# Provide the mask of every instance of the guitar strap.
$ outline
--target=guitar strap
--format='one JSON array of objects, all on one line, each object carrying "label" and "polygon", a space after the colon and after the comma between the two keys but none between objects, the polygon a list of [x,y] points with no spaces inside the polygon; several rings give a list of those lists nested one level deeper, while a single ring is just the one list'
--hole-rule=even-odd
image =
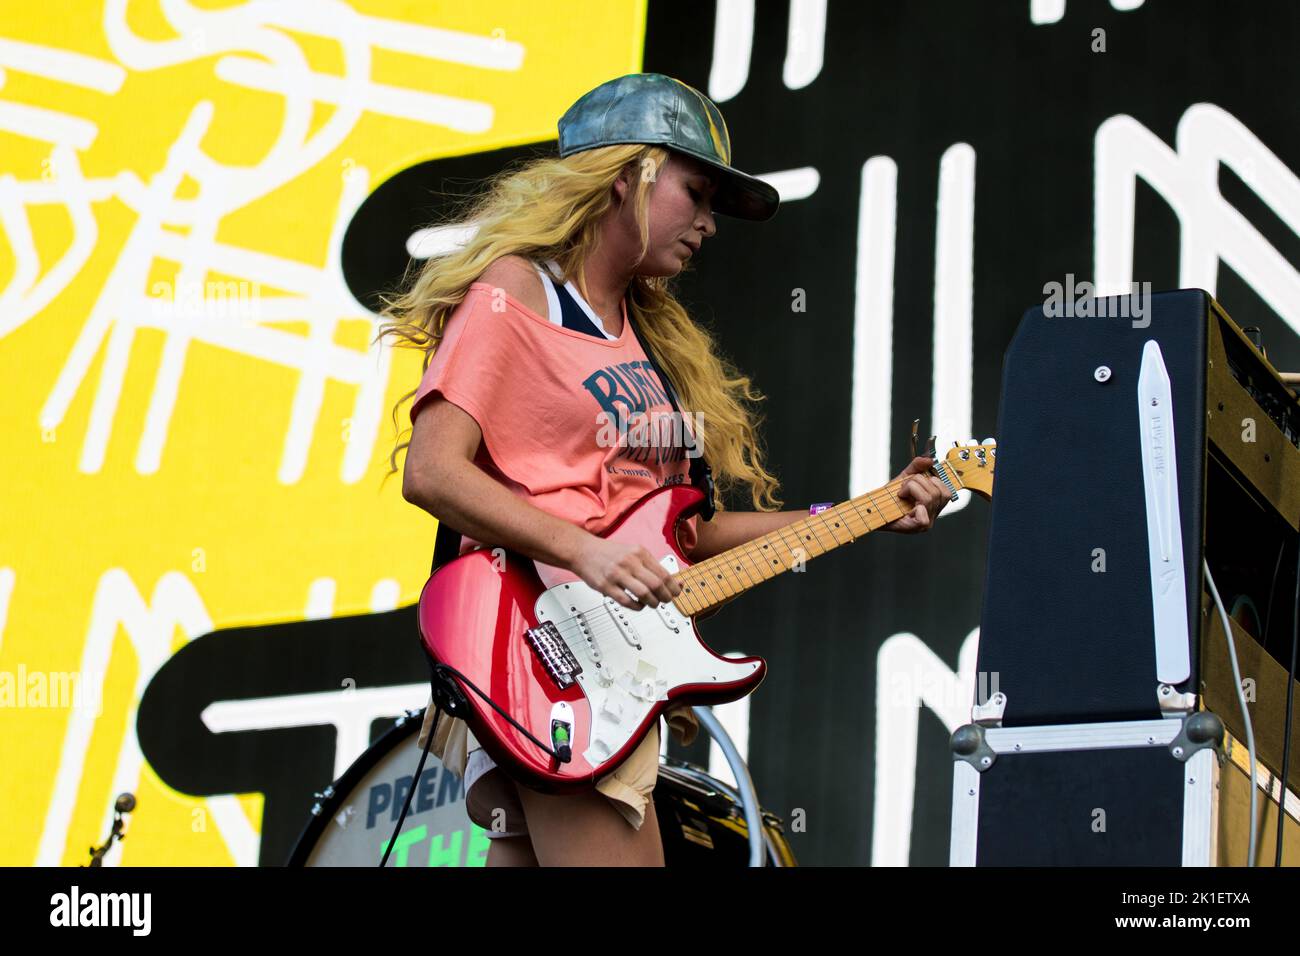
[{"label": "guitar strap", "polygon": [[431,569],[431,573],[458,556],[462,541],[462,533],[449,526],[446,522],[440,519],[437,526]]},{"label": "guitar strap", "polygon": [[[714,483],[711,468],[703,456],[703,449],[697,446],[695,436],[685,429],[685,417],[675,389],[647,342],[641,338],[634,323],[632,323],[633,334],[648,358],[677,412],[682,419],[683,434],[688,438],[690,450],[698,450],[699,454],[690,458],[690,471],[691,483],[704,494],[704,504],[700,514],[701,518],[706,521],[711,520],[714,514]],[[628,309],[628,321],[632,322],[632,310]]]},{"label": "guitar strap", "polygon": [[[434,711],[434,718],[426,737],[426,741],[417,766],[413,783],[407,793],[403,808],[380,862],[379,867],[385,867],[409,812],[413,796],[419,787],[426,760],[437,732],[437,727],[443,711],[453,715],[456,711],[455,698],[460,696],[455,686],[440,673],[436,663],[422,639],[417,643],[430,667],[431,706]],[[457,556],[463,536],[439,519],[436,535],[431,573]],[[421,721],[427,714],[427,709],[418,716]]]}]

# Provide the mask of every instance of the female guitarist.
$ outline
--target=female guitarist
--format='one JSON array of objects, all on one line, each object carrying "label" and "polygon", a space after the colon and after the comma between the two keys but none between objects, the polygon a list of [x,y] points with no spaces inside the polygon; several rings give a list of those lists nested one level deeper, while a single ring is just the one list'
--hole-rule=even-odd
[{"label": "female guitarist", "polygon": [[[678,525],[678,543],[692,562],[722,552],[807,516],[806,510],[778,511],[777,480],[765,469],[754,425],[754,403],[764,397],[718,353],[711,336],[693,322],[666,284],[716,231],[714,213],[761,222],[774,216],[780,199],[772,186],[732,168],[728,131],[718,107],[696,90],[668,76],[642,73],[611,80],[581,97],[559,120],[559,158],[543,158],[497,176],[460,220],[473,232],[462,247],[427,262],[408,288],[386,305],[384,330],[426,351],[425,368],[410,414],[413,425],[404,469],[403,497],[463,532],[462,548],[503,547],[550,568],[563,568],[603,595],[634,611],[672,601],[681,585],[646,549],[598,536],[643,496],[667,484],[691,481],[688,448],[696,438],[716,477],[711,521],[694,516]],[[431,707],[420,744],[433,732],[433,752],[465,781],[468,814],[491,838],[487,865],[663,865],[663,849],[651,794],[658,775],[659,722],[619,767],[583,794],[546,795],[511,779],[478,744],[463,721],[444,714],[433,728]],[[900,476],[910,511],[886,527],[913,533],[929,528],[949,493],[928,471],[933,461],[917,457]],[[631,412],[672,420],[671,392],[658,387],[643,342],[660,362],[687,413],[675,423],[676,448],[630,438]],[[679,706],[664,715],[680,742],[690,744],[699,726],[688,706]],[[755,512],[724,512],[721,494],[733,487],[748,489]]]}]

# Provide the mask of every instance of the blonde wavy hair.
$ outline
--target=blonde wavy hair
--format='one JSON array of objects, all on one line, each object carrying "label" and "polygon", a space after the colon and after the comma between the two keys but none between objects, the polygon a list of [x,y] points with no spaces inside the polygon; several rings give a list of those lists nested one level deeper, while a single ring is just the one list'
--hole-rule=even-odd
[{"label": "blonde wavy hair", "polygon": [[[454,205],[445,225],[477,225],[471,239],[453,252],[426,260],[412,279],[410,266],[395,297],[382,296],[381,327],[375,342],[390,334],[405,347],[424,349],[422,370],[426,371],[449,317],[484,270],[502,255],[517,254],[535,260],[556,260],[564,273],[587,297],[584,264],[598,243],[600,218],[614,205],[612,185],[628,163],[640,169],[632,197],[643,257],[649,245],[647,208],[651,184],[670,156],[664,147],[633,144],[590,149],[564,158],[532,158],[489,179],[485,190]],[[670,375],[684,409],[703,414],[702,446],[715,478],[715,508],[724,509],[724,496],[737,488],[747,488],[757,511],[775,511],[783,502],[775,496],[780,483],[766,468],[757,428],[762,420],[756,405],[766,397],[720,353],[712,333],[696,324],[673,295],[671,280],[636,275],[628,287],[627,305],[636,327]],[[410,445],[408,440],[394,447],[386,479],[396,472],[398,452]],[[394,431],[398,430],[398,411],[419,389],[405,393],[393,409]]]}]

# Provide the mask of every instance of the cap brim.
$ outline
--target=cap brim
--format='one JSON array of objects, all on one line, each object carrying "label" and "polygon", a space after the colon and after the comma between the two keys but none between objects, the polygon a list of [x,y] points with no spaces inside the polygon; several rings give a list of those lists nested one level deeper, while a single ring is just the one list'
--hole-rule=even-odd
[{"label": "cap brim", "polygon": [[719,170],[722,174],[712,200],[712,210],[716,213],[752,221],[767,221],[776,214],[780,204],[779,192],[769,183],[733,168],[697,155],[696,158]]}]

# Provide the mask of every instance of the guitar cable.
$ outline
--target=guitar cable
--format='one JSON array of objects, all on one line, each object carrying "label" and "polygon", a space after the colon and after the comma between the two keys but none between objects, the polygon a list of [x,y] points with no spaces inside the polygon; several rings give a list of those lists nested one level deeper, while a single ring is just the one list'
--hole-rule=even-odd
[{"label": "guitar cable", "polygon": [[[1292,603],[1293,615],[1291,654],[1287,685],[1287,696],[1284,714],[1282,763],[1279,787],[1279,803],[1275,842],[1274,867],[1281,867],[1284,841],[1284,825],[1287,814],[1286,807],[1293,733],[1294,694],[1297,666],[1297,648],[1300,643],[1300,537],[1297,541],[1297,562],[1295,576],[1295,590]],[[1271,633],[1272,612],[1278,584],[1278,578],[1286,548],[1285,539],[1280,546],[1270,582],[1269,594],[1262,626],[1262,638],[1266,643]],[[1273,794],[1270,785],[1269,798]],[[1255,827],[1252,822],[1252,836]]]},{"label": "guitar cable", "polygon": [[567,746],[563,746],[557,750],[543,743],[526,728],[520,724],[462,673],[449,665],[434,662],[432,666],[437,675],[447,681],[446,673],[454,675],[467,685],[505,719],[544,752],[561,763],[568,763],[571,759],[571,749]]},{"label": "guitar cable", "polygon": [[[559,762],[566,763],[571,760],[571,750],[567,745],[555,750],[543,743],[512,717],[458,670],[448,665],[435,662],[424,647],[435,677],[450,685],[447,675],[451,674],[460,679],[512,725],[542,750]],[[431,744],[436,733],[438,720],[443,711],[436,701],[438,696],[435,692],[433,705],[435,716],[411,785],[406,796],[403,808],[379,866],[384,867],[408,814],[414,795],[418,787]],[[448,697],[450,705],[445,712],[453,717],[458,691]]]},{"label": "guitar cable", "polygon": [[1252,721],[1245,697],[1231,624],[1207,562],[1203,556],[1202,562],[1204,573],[1225,634],[1235,684],[1235,688],[1245,727],[1247,749],[1250,760],[1250,830],[1247,865],[1252,868],[1255,864],[1257,840],[1258,805],[1257,794],[1258,781],[1256,752]]},{"label": "guitar cable", "polygon": [[403,808],[392,836],[389,840],[379,866],[384,867],[398,838],[412,802],[412,798],[418,787],[429,751],[435,735],[441,711],[438,705],[434,702],[434,720],[427,735],[426,742],[413,779],[405,800]]}]

